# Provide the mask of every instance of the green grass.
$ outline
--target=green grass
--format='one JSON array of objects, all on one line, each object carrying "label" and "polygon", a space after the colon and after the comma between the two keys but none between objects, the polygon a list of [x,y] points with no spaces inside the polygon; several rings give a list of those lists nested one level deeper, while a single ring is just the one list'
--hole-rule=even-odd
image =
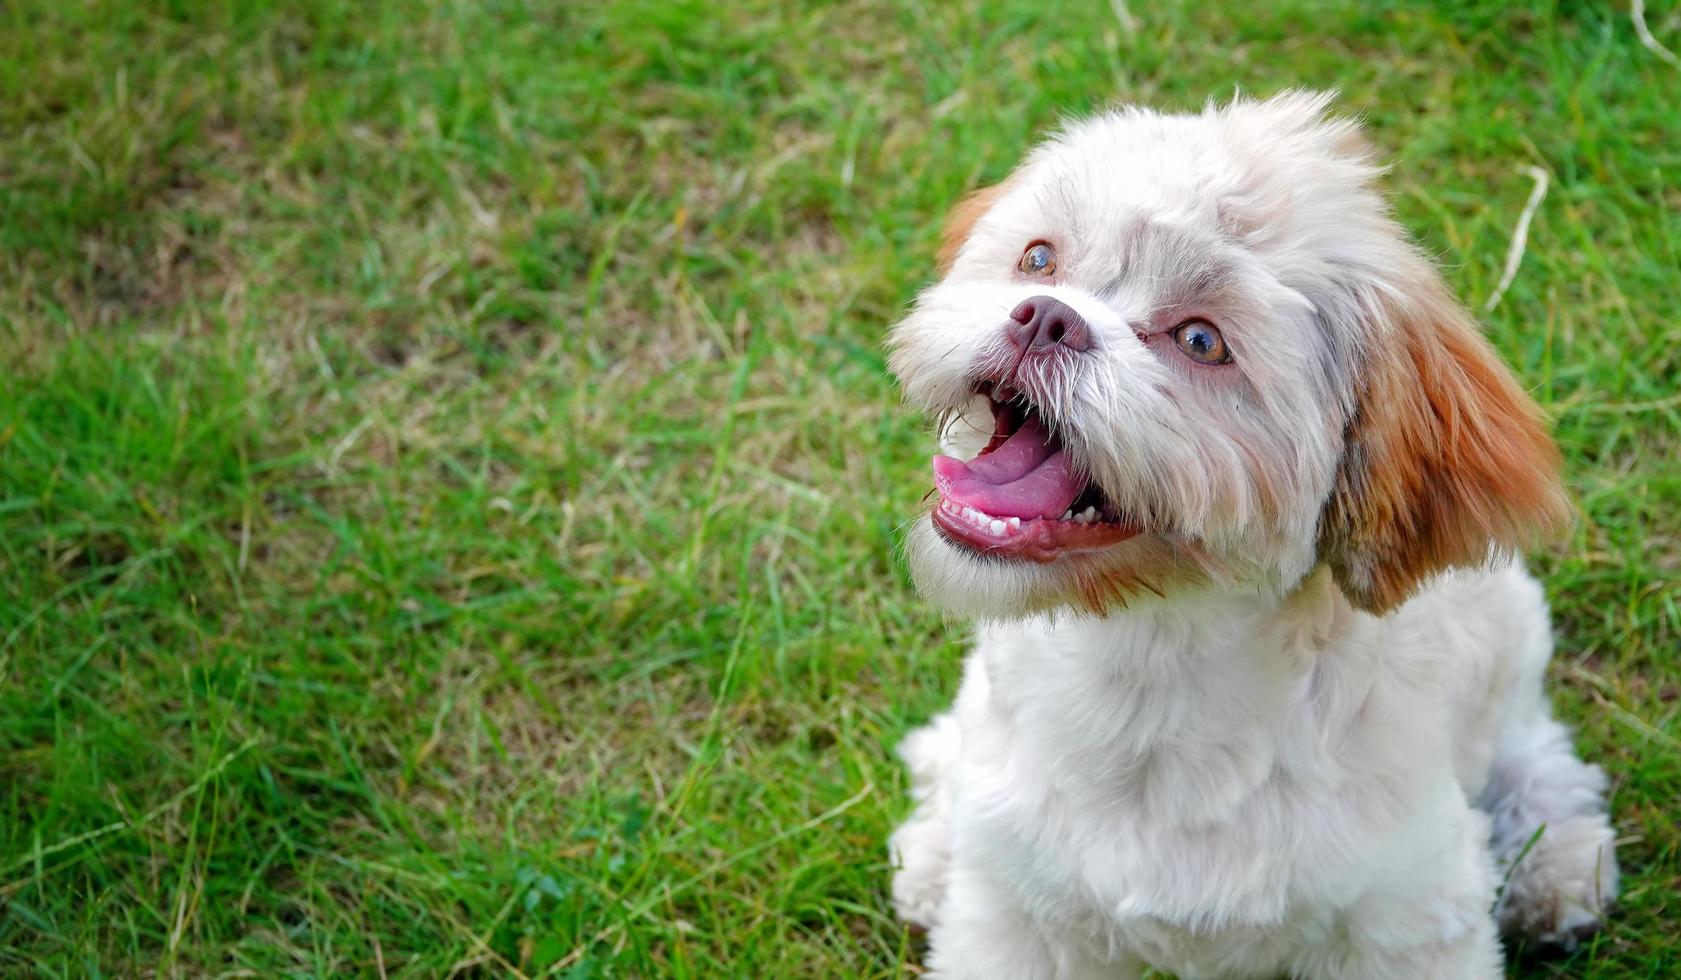
[{"label": "green grass", "polygon": [[[883,366],[882,335],[929,272],[942,210],[967,187],[1003,175],[1039,132],[1115,97],[1185,108],[1233,91],[1337,85],[1394,162],[1390,183],[1402,218],[1444,262],[1457,294],[1479,307],[1493,289],[1535,165],[1553,177],[1515,283],[1487,321],[1492,336],[1554,416],[1584,517],[1572,538],[1537,559],[1558,614],[1560,707],[1612,775],[1627,894],[1608,932],[1567,961],[1524,960],[1517,976],[1665,977],[1681,973],[1681,723],[1681,326],[1681,73],[1640,47],[1625,9],[1592,3],[1134,4],[1135,34],[1103,3],[515,2],[26,2],[0,5],[0,864],[0,975],[557,973],[563,976],[896,976],[917,959],[886,905],[885,835],[906,805],[890,745],[950,698],[963,636],[918,603],[895,556],[895,530],[927,488],[925,422],[900,406]],[[1647,15],[1657,37],[1681,48],[1681,7],[1657,1]]]}]

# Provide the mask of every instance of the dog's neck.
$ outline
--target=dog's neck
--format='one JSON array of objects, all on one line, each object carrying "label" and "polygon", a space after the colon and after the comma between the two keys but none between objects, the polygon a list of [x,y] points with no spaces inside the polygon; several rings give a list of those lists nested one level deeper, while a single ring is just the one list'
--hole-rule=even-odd
[{"label": "dog's neck", "polygon": [[[984,649],[991,700],[1013,716],[1033,715],[1019,730],[1037,735],[1040,751],[1076,785],[1152,807],[1214,815],[1230,807],[1288,760],[1307,762],[1319,753],[1308,742],[1340,713],[1357,711],[1361,678],[1370,676],[1370,653],[1346,651],[1348,632],[1372,621],[1355,613],[1323,569],[1286,596],[1269,598],[1253,593],[1204,592],[1142,604],[1103,618],[1043,619],[991,629]],[[1339,648],[1338,657],[1320,657],[1328,648]]]}]

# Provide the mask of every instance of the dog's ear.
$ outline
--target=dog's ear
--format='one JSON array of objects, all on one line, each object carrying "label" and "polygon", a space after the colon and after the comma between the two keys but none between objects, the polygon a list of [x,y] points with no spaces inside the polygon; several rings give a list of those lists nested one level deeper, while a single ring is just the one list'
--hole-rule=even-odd
[{"label": "dog's ear", "polygon": [[1003,193],[1004,183],[979,188],[971,192],[955,205],[948,216],[942,232],[941,243],[937,256],[938,271],[942,275],[949,270],[959,250],[968,237],[975,224],[992,206]]},{"label": "dog's ear", "polygon": [[1559,477],[1560,458],[1539,409],[1424,260],[1416,257],[1405,287],[1393,293],[1369,293],[1361,302],[1370,328],[1358,392],[1334,491],[1319,520],[1319,552],[1354,605],[1377,614],[1403,602],[1423,579],[1451,566],[1480,564],[1568,527],[1574,513]]}]

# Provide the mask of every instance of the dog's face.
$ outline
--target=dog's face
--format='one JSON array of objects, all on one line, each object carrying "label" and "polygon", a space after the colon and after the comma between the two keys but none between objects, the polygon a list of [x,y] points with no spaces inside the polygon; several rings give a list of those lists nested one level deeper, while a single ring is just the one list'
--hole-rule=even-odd
[{"label": "dog's face", "polygon": [[909,399],[941,420],[945,455],[933,461],[938,498],[910,535],[911,566],[921,588],[950,611],[987,619],[1066,605],[1097,610],[1144,591],[1164,595],[1193,583],[1284,591],[1323,562],[1357,606],[1382,612],[1405,598],[1420,580],[1449,565],[1477,562],[1569,520],[1554,449],[1535,407],[1386,212],[1367,151],[1353,124],[1323,117],[1327,97],[1294,93],[1183,116],[1116,110],[1075,125],[1041,146],[1006,180],[958,206],[947,232],[946,272],[891,334],[891,365]]}]

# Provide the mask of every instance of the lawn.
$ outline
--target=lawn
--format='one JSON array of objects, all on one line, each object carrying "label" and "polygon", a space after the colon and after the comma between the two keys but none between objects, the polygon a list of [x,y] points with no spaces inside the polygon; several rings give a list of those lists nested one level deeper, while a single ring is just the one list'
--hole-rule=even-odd
[{"label": "lawn", "polygon": [[[1490,335],[1553,416],[1583,516],[1571,537],[1537,556],[1561,632],[1554,682],[1585,753],[1611,771],[1627,893],[1608,931],[1569,959],[1522,958],[1514,976],[1665,977],[1681,974],[1681,383],[1681,68],[1644,46],[1618,3],[1278,3],[740,2],[23,1],[0,7],[0,975],[207,975],[891,976],[915,967],[918,947],[889,914],[884,837],[907,806],[891,745],[951,697],[965,633],[918,602],[896,553],[897,530],[927,490],[928,423],[901,406],[884,368],[883,333],[929,275],[944,208],[967,188],[1002,176],[1039,133],[1116,98],[1187,109],[1232,92],[1337,86],[1387,156],[1397,211],[1476,309],[1492,296],[1537,167],[1550,178],[1513,283],[1485,319]],[[1655,38],[1681,50],[1681,6],[1655,1],[1644,14]]]}]

